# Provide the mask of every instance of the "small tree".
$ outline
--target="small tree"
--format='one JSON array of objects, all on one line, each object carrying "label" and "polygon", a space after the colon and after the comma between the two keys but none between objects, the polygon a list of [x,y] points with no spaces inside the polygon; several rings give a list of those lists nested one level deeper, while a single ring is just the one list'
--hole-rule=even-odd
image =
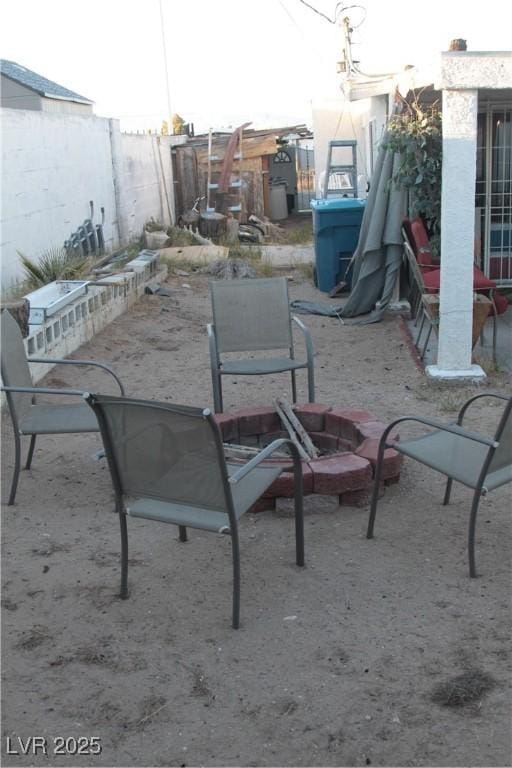
[{"label": "small tree", "polygon": [[391,117],[388,126],[388,136],[386,147],[400,154],[400,165],[391,182],[408,191],[409,203],[409,213],[411,217],[420,216],[424,219],[430,236],[433,253],[439,254],[441,207],[442,134],[442,115],[437,103],[427,106],[421,105],[416,96],[411,103],[402,98],[403,108],[401,113]]}]

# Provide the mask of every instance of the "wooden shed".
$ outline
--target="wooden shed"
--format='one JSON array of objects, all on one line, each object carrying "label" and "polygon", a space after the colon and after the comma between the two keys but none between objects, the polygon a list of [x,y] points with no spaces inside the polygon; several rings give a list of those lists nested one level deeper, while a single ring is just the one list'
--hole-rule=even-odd
[{"label": "wooden shed", "polygon": [[[233,155],[234,133],[220,132],[190,137],[185,144],[175,147],[176,213],[178,217],[191,208],[198,197],[205,197],[201,207],[207,207],[225,215],[230,210],[243,223],[251,213],[261,218],[267,216],[271,218],[270,201],[270,174],[274,158],[282,147],[287,145],[287,137],[313,138],[311,133],[304,124],[271,129],[252,130],[246,127],[241,133],[241,147],[238,143]],[[227,175],[229,180],[227,191],[219,191],[218,182]]]}]

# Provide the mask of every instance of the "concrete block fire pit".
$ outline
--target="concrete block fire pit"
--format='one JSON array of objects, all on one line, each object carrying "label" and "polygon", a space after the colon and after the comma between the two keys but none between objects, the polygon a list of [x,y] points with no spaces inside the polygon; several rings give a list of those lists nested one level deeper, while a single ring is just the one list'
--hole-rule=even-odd
[{"label": "concrete block fire pit", "polygon": [[[379,442],[386,425],[379,421],[368,411],[310,403],[293,406],[294,412],[320,453],[318,458],[302,461],[304,495],[317,494],[338,496],[339,503],[359,506],[367,503],[371,492]],[[278,438],[288,436],[275,409],[271,406],[247,409],[215,415],[225,443],[262,447]],[[275,508],[276,499],[280,497],[293,497],[293,467],[291,459],[281,456],[269,459],[269,463],[283,465],[283,471],[252,509],[258,511]],[[401,468],[401,454],[389,447],[385,452],[382,470],[382,478],[385,485],[398,482]],[[394,432],[389,436],[390,442],[399,440],[399,434]]]}]

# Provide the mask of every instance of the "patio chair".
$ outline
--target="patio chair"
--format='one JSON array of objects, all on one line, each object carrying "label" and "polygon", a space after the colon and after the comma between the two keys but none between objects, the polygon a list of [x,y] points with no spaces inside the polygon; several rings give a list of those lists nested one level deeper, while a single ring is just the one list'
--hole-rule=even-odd
[{"label": "patio chair", "polygon": [[259,498],[282,471],[282,466],[260,464],[278,448],[288,444],[293,458],[295,485],[295,528],[297,565],[304,566],[303,502],[301,461],[296,447],[288,439],[278,439],[267,446],[245,464],[226,464],[221,435],[217,423],[209,410],[165,403],[90,394],[85,398],[97,416],[110,469],[121,528],[121,599],[128,597],[128,539],[127,516],[178,525],[180,541],[187,541],[187,527],[231,535],[233,571],[233,603],[232,622],[235,629],[239,627],[240,589],[239,519]]},{"label": "patio chair", "polygon": [[[512,398],[492,393],[482,393],[472,397],[461,407],[456,424],[447,424],[419,417],[401,417],[388,425],[381,438],[378,451],[370,513],[366,538],[372,538],[377,509],[382,462],[385,449],[391,446],[387,441],[388,436],[397,424],[408,420],[418,422],[435,429],[418,437],[391,443],[394,450],[412,458],[447,476],[447,481],[443,504],[449,504],[453,479],[474,490],[469,522],[468,552],[470,577],[476,577],[475,552],[475,530],[478,507],[481,496],[503,485],[512,481]],[[484,397],[492,397],[503,400],[506,404],[493,439],[464,429],[462,425],[465,412],[473,402]]]},{"label": "patio chair", "polygon": [[[273,374],[287,371],[291,372],[293,402],[296,402],[296,369],[308,368],[308,402],[314,402],[314,356],[312,340],[308,328],[295,316],[291,316],[290,312],[287,280],[281,277],[270,278],[221,281],[210,282],[213,322],[207,326],[209,345],[214,405],[216,413],[223,411],[222,375],[248,375]],[[248,359],[221,359],[222,354],[227,353],[272,351],[281,349],[288,352],[287,356],[271,357],[252,357]],[[293,342],[292,321],[301,331],[305,341],[306,360],[295,359]]]},{"label": "patio chair", "polygon": [[[408,220],[404,220],[402,229],[404,253],[408,266],[414,294],[412,302],[412,312],[416,322],[421,317],[420,327],[415,344],[419,348],[420,340],[425,322],[430,322],[427,314],[422,307],[422,295],[427,294],[438,294],[440,289],[440,266],[432,261],[430,246],[418,244],[423,242],[427,237],[425,232],[424,238],[419,237],[424,227],[418,218],[406,224]],[[496,361],[497,332],[497,317],[508,309],[508,302],[505,297],[495,291],[496,283],[488,278],[475,264],[473,270],[473,290],[489,297],[491,304],[489,317],[493,319],[492,345],[493,353],[493,360]],[[422,359],[426,350],[433,326],[429,324],[427,335],[423,345]],[[411,232],[416,234],[416,240],[411,240]]]},{"label": "patio chair", "polygon": [[[3,311],[1,317],[1,356],[0,361],[2,382],[1,391],[5,392],[8,407],[13,427],[15,446],[14,469],[8,504],[12,505],[15,499],[21,466],[21,437],[28,434],[31,438],[25,468],[30,470],[37,435],[98,432],[99,428],[95,416],[83,401],[71,404],[37,404],[35,396],[39,394],[81,396],[84,390],[34,387],[20,329],[16,321],[8,311]],[[87,360],[73,360],[30,357],[30,364],[34,363],[93,366],[103,369],[113,376],[119,386],[121,393],[124,394],[123,385],[113,371],[105,364]]]}]

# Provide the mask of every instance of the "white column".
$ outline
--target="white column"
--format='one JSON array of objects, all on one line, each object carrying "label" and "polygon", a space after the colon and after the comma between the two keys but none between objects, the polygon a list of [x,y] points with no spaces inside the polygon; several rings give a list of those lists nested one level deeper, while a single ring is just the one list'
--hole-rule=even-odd
[{"label": "white column", "polygon": [[428,366],[426,371],[429,378],[449,380],[467,379],[480,380],[486,378],[481,366],[471,364],[472,352],[473,282],[474,224],[478,90],[443,90],[443,155],[442,178],[440,315],[437,365]]}]

